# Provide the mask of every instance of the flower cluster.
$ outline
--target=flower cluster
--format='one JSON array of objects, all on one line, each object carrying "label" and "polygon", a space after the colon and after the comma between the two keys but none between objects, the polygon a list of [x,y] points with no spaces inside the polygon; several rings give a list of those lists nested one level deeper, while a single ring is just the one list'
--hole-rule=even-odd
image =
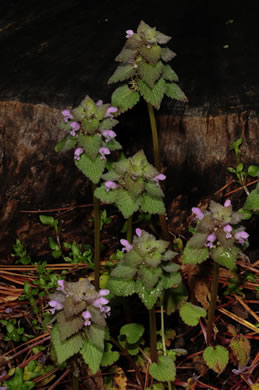
[{"label": "flower cluster", "polygon": [[[50,311],[53,315],[56,311],[58,312],[57,317],[59,324],[62,328],[63,317],[66,319],[66,323],[71,319],[71,326],[73,326],[73,319],[76,317],[81,318],[80,327],[84,326],[89,327],[93,323],[102,325],[105,318],[110,315],[111,306],[108,306],[109,301],[105,296],[109,295],[109,290],[103,289],[97,292],[87,279],[81,279],[77,282],[66,282],[63,280],[58,280],[58,285],[57,292],[51,295],[49,303],[51,307]],[[64,312],[64,317],[58,314],[62,311]]]},{"label": "flower cluster", "polygon": [[[143,230],[137,228],[132,244],[124,239],[119,240],[123,246],[124,257],[117,265],[112,272],[108,283],[108,287],[112,293],[122,296],[130,295],[136,292],[149,310],[152,307],[165,289],[177,287],[181,281],[181,276],[179,272],[180,266],[171,261],[177,254],[168,248],[169,243],[163,240],[158,240],[152,235]],[[127,289],[124,288],[127,283]]]},{"label": "flower cluster", "polygon": [[[223,205],[225,206],[215,207],[216,203],[212,207],[216,212],[214,216],[214,222],[211,226],[211,230],[207,237],[207,239],[204,245],[209,248],[213,248],[214,246],[219,244],[220,241],[222,241],[222,231],[223,231],[227,240],[235,240],[239,244],[244,244],[250,235],[241,228],[234,230],[232,225],[227,222],[231,222],[231,217],[233,223],[240,222],[236,220],[237,216],[235,214],[234,220],[229,214],[230,210],[232,215],[232,207],[231,202],[228,198]],[[213,215],[213,212],[211,213],[207,211],[202,212],[200,208],[193,207],[192,210],[196,220],[202,221],[206,216]],[[224,214],[224,209],[227,210]],[[216,241],[218,237],[219,241]]]},{"label": "flower cluster", "polygon": [[159,183],[161,181],[165,180],[166,176],[164,174],[160,173],[150,164],[148,162],[143,150],[141,150],[131,157],[112,164],[112,169],[103,175],[104,184],[95,191],[95,196],[102,201],[109,203],[115,203],[126,219],[134,212],[140,209],[144,212],[148,212],[152,214],[160,213],[161,215],[164,211],[164,205],[162,199],[164,195]]},{"label": "flower cluster", "polygon": [[121,148],[120,144],[115,140],[116,134],[111,128],[119,122],[113,118],[118,110],[119,109],[108,104],[104,104],[102,100],[97,101],[96,103],[87,95],[78,107],[72,110],[67,109],[62,111],[63,119],[63,124],[61,125],[66,131],[68,133],[64,140],[57,145],[56,150],[62,150],[69,147],[75,147],[74,158],[78,162],[83,154],[94,160],[98,157],[102,160],[106,160],[106,156],[110,154],[113,151]]}]

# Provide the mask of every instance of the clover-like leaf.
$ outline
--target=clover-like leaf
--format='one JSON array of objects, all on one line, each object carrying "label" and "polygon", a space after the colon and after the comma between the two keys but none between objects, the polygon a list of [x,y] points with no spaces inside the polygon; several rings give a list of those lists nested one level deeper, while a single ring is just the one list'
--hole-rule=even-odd
[{"label": "clover-like leaf", "polygon": [[160,356],[159,359],[159,363],[151,363],[150,368],[149,366],[149,371],[153,378],[159,381],[164,382],[173,381],[175,380],[176,372],[176,368],[174,360],[172,359],[168,356]]},{"label": "clover-like leaf", "polygon": [[205,317],[206,315],[206,310],[201,307],[196,306],[192,304],[189,301],[182,306],[181,307],[179,312],[180,314],[180,316],[185,323],[190,326],[196,326],[199,322],[200,317]]},{"label": "clover-like leaf", "polygon": [[128,343],[133,344],[138,342],[144,333],[144,326],[140,324],[136,323],[130,323],[121,327],[120,331],[120,335],[125,335],[127,339]]},{"label": "clover-like leaf", "polygon": [[223,372],[228,363],[229,359],[229,354],[228,350],[224,347],[218,344],[215,348],[211,346],[207,347],[204,351],[203,353],[203,357],[205,361],[209,368],[210,368],[214,371],[219,374]]},{"label": "clover-like leaf", "polygon": [[103,356],[101,362],[101,366],[105,367],[113,365],[118,359],[119,359],[120,355],[118,351],[113,351],[112,348],[113,347],[111,343],[106,343],[105,345],[105,349],[103,353]]}]

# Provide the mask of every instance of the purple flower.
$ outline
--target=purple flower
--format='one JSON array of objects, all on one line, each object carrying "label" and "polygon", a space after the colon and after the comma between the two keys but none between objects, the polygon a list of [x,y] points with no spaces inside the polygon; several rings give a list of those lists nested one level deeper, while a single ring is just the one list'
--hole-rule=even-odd
[{"label": "purple flower", "polygon": [[63,112],[62,110],[62,115],[64,116],[64,120],[66,123],[69,119],[73,119],[73,117],[70,111],[71,110],[64,110]]},{"label": "purple flower", "polygon": [[119,185],[114,182],[110,180],[108,181],[106,181],[105,184],[106,189],[107,193],[110,189],[116,189],[118,186]]},{"label": "purple flower", "polygon": [[239,242],[237,243],[243,244],[245,241],[246,240],[248,239],[249,235],[248,233],[244,231],[239,231],[241,232],[236,232],[235,235],[235,239]]},{"label": "purple flower", "polygon": [[228,207],[231,206],[231,200],[229,199],[227,199],[224,204],[224,207]]},{"label": "purple flower", "polygon": [[106,159],[105,155],[109,155],[111,153],[109,149],[106,147],[102,147],[99,149],[99,153],[101,154],[101,156],[100,158],[102,159]]},{"label": "purple flower", "polygon": [[59,290],[63,292],[64,293],[65,293],[64,288],[64,280],[58,280],[58,282],[57,282],[59,287],[55,290]]},{"label": "purple flower", "polygon": [[13,311],[14,310],[10,307],[6,307],[5,309],[5,313],[8,314],[12,313]]},{"label": "purple flower", "polygon": [[127,252],[130,251],[133,247],[127,240],[123,239],[121,239],[120,242],[124,247],[123,246],[122,252],[126,252],[125,251]]},{"label": "purple flower", "polygon": [[165,180],[166,178],[167,177],[163,174],[161,173],[159,174],[152,179],[154,181],[155,181],[157,186],[159,185],[159,181]]},{"label": "purple flower", "polygon": [[138,228],[136,230],[136,234],[139,238],[140,237],[142,233],[142,229]]},{"label": "purple flower", "polygon": [[87,326],[91,325],[91,320],[90,322],[91,314],[88,310],[87,310],[83,312],[82,315],[82,316],[84,319],[85,320],[84,325]]},{"label": "purple flower", "polygon": [[105,138],[105,142],[109,142],[111,139],[116,137],[116,133],[112,130],[104,130],[103,129],[102,134]]},{"label": "purple flower", "polygon": [[104,305],[107,305],[105,304],[109,303],[108,299],[107,299],[102,296],[99,297],[92,302],[93,306],[100,308]]},{"label": "purple flower", "polygon": [[105,296],[109,294],[111,292],[107,289],[101,289],[98,293],[99,296]]},{"label": "purple flower", "polygon": [[80,155],[85,151],[80,147],[79,147],[75,150],[74,155],[74,159],[76,160],[80,160]]},{"label": "purple flower", "polygon": [[101,310],[99,311],[104,313],[104,318],[105,318],[110,315],[111,307],[109,306],[103,306],[99,309]]},{"label": "purple flower", "polygon": [[213,233],[212,233],[208,235],[207,240],[206,246],[210,248],[214,247],[213,246],[213,244],[216,239],[216,235]]},{"label": "purple flower", "polygon": [[204,216],[203,212],[200,210],[200,208],[193,207],[192,210],[193,214],[195,214],[195,219],[197,219],[202,220]]},{"label": "purple flower", "polygon": [[224,226],[223,230],[224,230],[226,234],[226,238],[228,239],[232,237],[231,231],[232,233],[232,226],[228,224]]},{"label": "purple flower", "polygon": [[119,110],[115,107],[112,107],[112,106],[108,108],[106,112],[104,117],[107,118],[107,117],[111,119],[113,119],[113,115],[111,115]]},{"label": "purple flower", "polygon": [[51,314],[54,314],[55,312],[55,310],[62,310],[64,306],[63,305],[63,304],[56,300],[51,300],[50,302],[49,300],[49,305],[54,309],[50,309]]},{"label": "purple flower", "polygon": [[102,100],[98,100],[96,103],[96,106],[99,106],[103,104],[103,101]]},{"label": "purple flower", "polygon": [[149,49],[152,47],[149,43],[146,47]]},{"label": "purple flower", "polygon": [[131,37],[134,33],[134,31],[130,29],[126,30],[126,37],[127,39]]}]

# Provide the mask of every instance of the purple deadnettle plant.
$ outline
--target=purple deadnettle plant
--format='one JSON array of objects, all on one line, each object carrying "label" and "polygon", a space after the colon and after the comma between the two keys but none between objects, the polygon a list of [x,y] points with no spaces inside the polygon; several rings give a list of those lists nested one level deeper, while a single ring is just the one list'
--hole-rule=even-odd
[{"label": "purple deadnettle plant", "polygon": [[[98,370],[101,360],[104,347],[104,336],[106,324],[106,319],[110,314],[109,300],[105,297],[109,294],[109,289],[102,289],[97,292],[92,284],[86,279],[81,279],[77,282],[67,282],[63,280],[58,280],[58,287],[55,293],[51,294],[49,304],[51,308],[50,312],[55,315],[56,323],[51,332],[51,338],[57,357],[58,363],[61,364],[76,353],[80,352],[86,362],[94,373]],[[90,360],[95,358],[97,359],[94,366]],[[91,349],[92,358],[88,355]]]}]

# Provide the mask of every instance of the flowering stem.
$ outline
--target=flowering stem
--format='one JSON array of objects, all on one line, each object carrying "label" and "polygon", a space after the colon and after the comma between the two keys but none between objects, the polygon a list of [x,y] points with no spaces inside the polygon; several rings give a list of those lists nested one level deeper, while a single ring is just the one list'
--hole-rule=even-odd
[{"label": "flowering stem", "polygon": [[[94,213],[94,280],[95,288],[98,292],[99,288],[100,268],[100,217],[99,204],[99,200],[93,195]],[[96,186],[95,184],[92,185],[93,193],[94,195],[94,193]]]},{"label": "flowering stem", "polygon": [[149,310],[149,320],[150,338],[151,356],[151,361],[157,363],[158,359],[157,350],[157,344],[156,325],[156,316],[154,306],[153,308]]},{"label": "flowering stem", "polygon": [[213,268],[213,277],[211,293],[211,300],[208,313],[207,332],[207,345],[210,345],[211,343],[212,331],[212,327],[214,319],[215,310],[218,291],[218,286],[219,268],[219,264],[215,262],[214,261]]},{"label": "flowering stem", "polygon": [[[151,128],[152,134],[153,147],[154,155],[155,167],[160,173],[161,169],[160,156],[159,144],[157,127],[153,106],[149,103],[147,103],[148,110]],[[170,242],[170,236],[168,232],[168,229],[165,217],[166,216],[162,214],[160,215],[159,216],[160,220],[160,224],[162,231],[162,235],[165,240]]]},{"label": "flowering stem", "polygon": [[154,157],[155,165],[156,169],[160,172],[161,168],[160,159],[159,145],[157,128],[155,116],[153,106],[149,103],[147,103],[148,110],[150,122],[152,133],[153,148],[154,152]]},{"label": "flowering stem", "polygon": [[[165,341],[165,337],[164,320],[164,308],[162,304],[161,306],[161,331],[162,341],[163,351],[163,355],[166,356],[167,354]],[[172,382],[168,381],[168,389],[171,390],[172,390],[171,383]]]}]

